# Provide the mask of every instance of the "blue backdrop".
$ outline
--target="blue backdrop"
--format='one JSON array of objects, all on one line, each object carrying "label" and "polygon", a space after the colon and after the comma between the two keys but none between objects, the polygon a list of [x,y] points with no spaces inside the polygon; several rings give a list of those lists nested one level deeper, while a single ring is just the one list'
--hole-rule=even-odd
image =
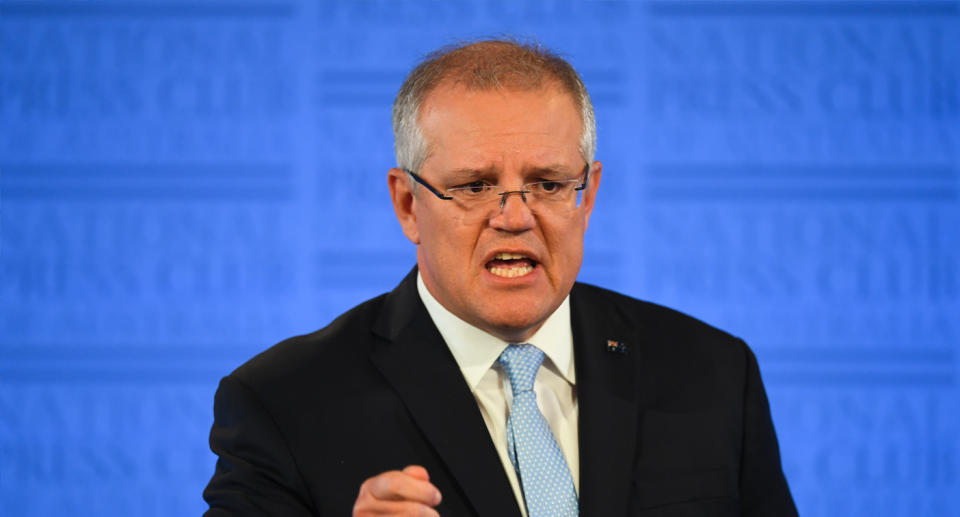
[{"label": "blue backdrop", "polygon": [[166,516],[199,514],[214,460],[206,445],[216,381],[252,355],[284,337],[316,329],[358,302],[392,288],[414,262],[414,248],[403,238],[388,201],[385,172],[393,163],[389,105],[405,74],[426,52],[456,40],[503,34],[534,37],[567,56],[582,74],[596,104],[604,182],[589,233],[581,279],[678,308],[746,338],[759,356],[782,446],[784,467],[804,517],[956,516],[960,483],[960,209],[957,154],[960,149],[960,4],[953,2],[781,1],[523,2],[267,1],[0,2],[0,516]]}]

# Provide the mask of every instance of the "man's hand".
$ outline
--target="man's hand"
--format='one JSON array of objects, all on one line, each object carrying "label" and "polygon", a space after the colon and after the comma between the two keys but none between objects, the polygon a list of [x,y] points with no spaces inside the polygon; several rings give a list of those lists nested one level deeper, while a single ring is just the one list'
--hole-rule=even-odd
[{"label": "man's hand", "polygon": [[441,502],[441,495],[438,489],[429,482],[429,475],[423,467],[413,465],[405,468],[401,471],[388,471],[367,479],[361,486],[353,511],[353,517],[376,516],[409,516],[440,517],[433,508]]}]

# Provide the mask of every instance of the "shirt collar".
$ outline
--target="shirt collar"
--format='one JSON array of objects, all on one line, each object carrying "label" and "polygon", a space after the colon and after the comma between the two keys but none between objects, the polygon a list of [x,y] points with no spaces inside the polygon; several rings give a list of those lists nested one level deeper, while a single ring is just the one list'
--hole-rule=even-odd
[{"label": "shirt collar", "polygon": [[[506,347],[510,344],[464,321],[449,311],[435,299],[426,287],[418,270],[417,277],[417,287],[419,295],[433,321],[457,362],[471,389],[475,389],[483,376],[493,365]],[[575,385],[575,368],[572,359],[573,342],[570,318],[569,294],[532,337],[525,341],[542,350],[557,372],[567,380],[571,385]]]}]

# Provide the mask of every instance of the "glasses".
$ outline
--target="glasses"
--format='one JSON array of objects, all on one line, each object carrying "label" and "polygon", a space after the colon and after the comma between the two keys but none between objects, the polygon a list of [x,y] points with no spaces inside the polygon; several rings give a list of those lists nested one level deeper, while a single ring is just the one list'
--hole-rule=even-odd
[{"label": "glasses", "polygon": [[518,194],[522,200],[533,213],[547,215],[561,215],[577,209],[580,205],[582,191],[586,188],[589,172],[589,164],[586,164],[581,174],[584,180],[576,178],[570,179],[544,180],[523,184],[519,190],[508,191],[498,185],[492,185],[480,180],[446,189],[442,191],[434,187],[414,172],[404,169],[414,180],[442,200],[453,201],[462,209],[462,221],[468,223],[489,219],[505,207],[508,197],[512,194]]}]

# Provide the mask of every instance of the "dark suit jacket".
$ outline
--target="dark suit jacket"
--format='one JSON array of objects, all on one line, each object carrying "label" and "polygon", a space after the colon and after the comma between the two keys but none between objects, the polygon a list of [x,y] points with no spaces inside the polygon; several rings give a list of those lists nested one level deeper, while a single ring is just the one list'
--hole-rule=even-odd
[{"label": "dark suit jacket", "polygon": [[[438,511],[445,516],[520,517],[517,503],[476,403],[454,359],[419,298],[413,271],[395,290],[356,307],[319,332],[286,340],[262,353],[223,379],[216,394],[210,444],[220,460],[204,495],[211,507],[206,516],[349,516],[360,485],[369,476],[414,464],[423,465],[444,497]],[[581,516],[794,516],[796,511],[781,469],[777,443],[755,357],[742,341],[675,311],[580,283],[570,293],[579,407]],[[624,345],[609,346],[608,339]]]}]

